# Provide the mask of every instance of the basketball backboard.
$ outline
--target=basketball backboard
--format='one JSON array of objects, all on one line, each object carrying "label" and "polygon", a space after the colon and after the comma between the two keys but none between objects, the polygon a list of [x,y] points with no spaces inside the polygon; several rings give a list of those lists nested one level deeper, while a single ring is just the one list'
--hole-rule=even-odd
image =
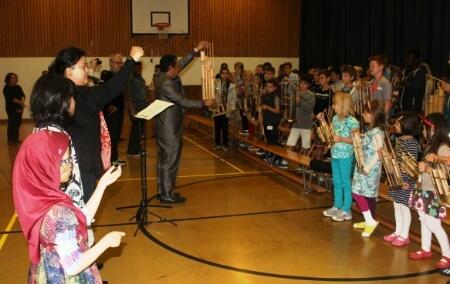
[{"label": "basketball backboard", "polygon": [[160,23],[166,23],[171,25],[163,30],[168,34],[189,34],[189,0],[132,0],[131,7],[132,29],[132,34],[158,34],[159,32],[155,24]]}]

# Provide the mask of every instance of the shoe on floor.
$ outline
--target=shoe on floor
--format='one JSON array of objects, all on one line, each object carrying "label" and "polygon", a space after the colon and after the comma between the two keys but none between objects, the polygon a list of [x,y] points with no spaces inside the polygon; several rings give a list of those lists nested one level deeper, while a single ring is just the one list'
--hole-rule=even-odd
[{"label": "shoe on floor", "polygon": [[182,203],[186,202],[186,198],[180,195],[175,195],[171,197],[160,197],[160,203],[165,204],[171,204]]},{"label": "shoe on floor", "polygon": [[450,258],[448,257],[442,256],[442,257],[439,262],[436,263],[436,267],[440,269],[445,269],[450,268]]},{"label": "shoe on floor", "polygon": [[218,144],[214,145],[213,150],[218,150],[222,148],[222,146],[220,145],[216,145]]},{"label": "shoe on floor", "polygon": [[409,244],[410,242],[409,238],[406,238],[406,239],[400,236],[396,237],[391,243],[393,246],[399,247],[403,247]]},{"label": "shoe on floor", "polygon": [[394,233],[390,233],[392,234],[386,235],[383,237],[383,240],[387,242],[391,242],[395,240],[398,236]]},{"label": "shoe on floor", "polygon": [[118,159],[114,161],[113,160],[112,165],[124,165],[128,162]]},{"label": "shoe on floor", "polygon": [[227,152],[231,149],[229,147],[225,146],[222,147],[222,148],[224,152]]},{"label": "shoe on floor", "polygon": [[252,151],[257,151],[260,149],[252,145],[249,145],[248,148],[248,150],[254,152]]},{"label": "shoe on floor", "polygon": [[261,156],[265,154],[265,151],[264,151],[260,149],[259,148],[256,152],[256,155]]},{"label": "shoe on floor", "polygon": [[366,238],[370,237],[375,230],[379,223],[380,222],[377,222],[373,225],[366,225],[366,228],[365,226],[364,230],[361,235]]},{"label": "shoe on floor", "polygon": [[432,258],[432,252],[430,251],[428,252],[421,249],[415,252],[412,252],[408,254],[408,257],[412,260],[428,259]]},{"label": "shoe on floor", "polygon": [[336,215],[339,211],[339,209],[335,207],[332,207],[322,212],[325,217],[332,217]]},{"label": "shoe on floor", "polygon": [[360,229],[365,229],[366,225],[366,222],[357,222],[359,223],[354,223],[353,226],[353,228]]},{"label": "shoe on floor", "polygon": [[[440,268],[439,273],[445,276],[450,276],[450,268],[445,268],[447,269],[441,269]],[[446,283],[449,283],[450,281],[448,282]]]},{"label": "shoe on floor", "polygon": [[276,160],[274,164],[277,167],[283,169],[288,169],[288,162],[284,160]]},{"label": "shoe on floor", "polygon": [[352,219],[352,215],[351,212],[346,212],[342,210],[340,210],[340,212],[334,216],[333,215],[332,220],[338,222],[347,221]]},{"label": "shoe on floor", "polygon": [[130,157],[140,157],[140,154],[138,153],[127,153],[127,156]]}]

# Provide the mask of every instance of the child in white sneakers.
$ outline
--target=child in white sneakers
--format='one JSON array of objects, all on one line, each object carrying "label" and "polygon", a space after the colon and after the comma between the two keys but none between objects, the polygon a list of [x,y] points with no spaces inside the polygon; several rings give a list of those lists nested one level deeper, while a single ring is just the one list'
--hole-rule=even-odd
[{"label": "child in white sneakers", "polygon": [[[334,95],[332,108],[336,114],[332,120],[332,126],[334,138],[334,143],[331,149],[332,163],[332,172],[334,191],[334,202],[332,207],[323,211],[323,215],[331,218],[335,221],[352,220],[351,210],[352,200],[351,176],[353,168],[354,155],[353,148],[353,142],[351,132],[359,128],[359,122],[352,115],[353,111],[351,95],[344,93],[338,92]],[[323,113],[318,113],[318,119],[325,120]]]}]

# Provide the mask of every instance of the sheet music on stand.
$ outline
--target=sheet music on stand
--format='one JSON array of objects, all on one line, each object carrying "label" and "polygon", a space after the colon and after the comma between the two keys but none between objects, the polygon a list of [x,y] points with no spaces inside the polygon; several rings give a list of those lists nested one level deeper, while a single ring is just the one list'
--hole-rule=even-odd
[{"label": "sheet music on stand", "polygon": [[174,104],[173,103],[160,100],[156,100],[144,109],[135,115],[136,119],[137,118],[148,120],[152,119],[155,116]]}]

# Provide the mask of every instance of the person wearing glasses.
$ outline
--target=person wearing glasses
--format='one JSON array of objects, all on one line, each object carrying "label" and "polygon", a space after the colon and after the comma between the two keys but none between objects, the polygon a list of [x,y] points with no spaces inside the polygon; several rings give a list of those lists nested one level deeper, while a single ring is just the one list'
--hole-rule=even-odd
[{"label": "person wearing glasses", "polygon": [[[124,118],[124,108],[125,104],[123,91],[118,96],[111,101],[104,107],[103,112],[108,129],[110,134],[111,142],[111,160],[110,158],[112,164],[126,164],[126,162],[119,159],[118,150],[118,142],[119,144]],[[123,67],[123,57],[120,53],[115,53],[110,56],[109,65],[110,63],[110,70],[104,70],[101,74],[101,79],[104,83],[108,81]]]},{"label": "person wearing glasses", "polygon": [[27,241],[30,263],[28,283],[102,283],[95,261],[107,248],[120,246],[124,232],[110,232],[91,247],[89,241],[88,228],[99,206],[106,188],[121,176],[121,168],[112,167],[102,176],[92,197],[86,205],[80,206],[74,202],[69,186],[78,166],[77,160],[70,137],[63,129],[68,125],[75,112],[75,99],[77,90],[73,82],[61,76],[51,74],[42,76],[35,84],[31,96],[31,104],[32,116],[37,126],[34,132],[26,138],[16,157],[13,172],[13,197],[15,209],[24,235]]},{"label": "person wearing glasses", "polygon": [[126,86],[129,78],[134,69],[135,62],[138,62],[142,57],[144,53],[141,47],[133,46],[130,51],[130,55],[117,73],[103,85],[88,87],[88,65],[85,58],[86,52],[80,48],[74,47],[70,47],[60,50],[49,68],[49,73],[62,75],[71,80],[76,86],[77,91],[76,102],[76,107],[74,112],[73,121],[67,128],[73,142],[78,158],[84,201],[87,202],[94,192],[95,188],[96,180],[100,178],[102,173],[111,167],[111,142],[108,129],[102,111],[106,105],[120,94]]}]

